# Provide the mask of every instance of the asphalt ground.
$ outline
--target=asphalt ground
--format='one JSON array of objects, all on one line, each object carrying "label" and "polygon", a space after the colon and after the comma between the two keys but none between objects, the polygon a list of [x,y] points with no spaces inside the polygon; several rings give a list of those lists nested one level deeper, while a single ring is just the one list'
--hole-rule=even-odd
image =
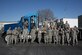
[{"label": "asphalt ground", "polygon": [[19,43],[15,45],[14,43],[14,45],[10,44],[12,45],[6,45],[6,44],[3,39],[4,38],[0,37],[0,55],[82,55],[82,41],[79,41],[79,44],[74,46],[70,45],[71,46],[67,46],[66,44],[62,46],[63,45],[56,45],[52,43],[53,44],[48,44],[40,43],[42,44],[34,43]]}]

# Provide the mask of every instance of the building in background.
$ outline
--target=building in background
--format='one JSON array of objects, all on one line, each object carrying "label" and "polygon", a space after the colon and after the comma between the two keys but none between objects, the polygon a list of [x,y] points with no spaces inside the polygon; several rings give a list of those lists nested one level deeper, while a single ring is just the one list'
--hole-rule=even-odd
[{"label": "building in background", "polygon": [[78,26],[78,18],[63,18],[64,24],[67,20],[71,28],[73,28],[75,26],[79,27]]},{"label": "building in background", "polygon": [[63,18],[64,24],[67,20],[68,22],[69,23],[71,28],[75,26],[77,26],[79,30],[78,39],[78,40],[82,40],[82,15],[78,16],[78,18]]}]

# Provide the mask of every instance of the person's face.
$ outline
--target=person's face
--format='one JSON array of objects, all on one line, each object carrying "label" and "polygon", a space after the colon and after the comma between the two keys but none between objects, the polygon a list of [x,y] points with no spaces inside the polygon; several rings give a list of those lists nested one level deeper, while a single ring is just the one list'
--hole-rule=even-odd
[{"label": "person's face", "polygon": [[68,23],[68,21],[65,22]]}]

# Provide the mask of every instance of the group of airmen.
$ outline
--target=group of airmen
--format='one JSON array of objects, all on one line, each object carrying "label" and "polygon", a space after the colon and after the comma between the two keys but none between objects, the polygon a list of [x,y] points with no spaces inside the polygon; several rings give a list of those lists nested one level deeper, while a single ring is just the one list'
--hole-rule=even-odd
[{"label": "group of airmen", "polygon": [[6,34],[7,34],[5,38],[6,42],[7,40],[7,45],[12,44],[16,43],[14,44],[16,44],[20,42],[26,43],[27,42],[28,44],[28,40],[31,39],[31,43],[33,43],[37,37],[38,39],[38,43],[43,43],[41,41],[43,38],[44,42],[44,43],[48,44],[49,43],[59,44],[63,45],[68,44],[66,45],[71,45],[72,42],[72,45],[78,44],[78,40],[77,36],[79,32],[78,28],[75,26],[72,28],[70,28],[70,26],[67,20],[65,24],[64,25],[63,21],[58,22],[50,21],[52,22],[44,21],[43,24],[44,25],[39,28],[36,28],[35,26],[32,28],[30,34],[27,27],[28,26],[24,26],[24,28],[22,29],[19,27],[15,27],[14,31],[13,29],[12,31],[10,26],[9,29],[8,29]]}]

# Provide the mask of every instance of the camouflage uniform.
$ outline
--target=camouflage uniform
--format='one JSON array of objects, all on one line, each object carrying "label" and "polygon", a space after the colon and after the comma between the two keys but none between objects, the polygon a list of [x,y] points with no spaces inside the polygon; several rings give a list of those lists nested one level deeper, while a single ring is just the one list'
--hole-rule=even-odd
[{"label": "camouflage uniform", "polygon": [[34,27],[31,31],[31,35],[32,39],[31,42],[33,43],[36,37],[36,33],[35,35],[36,31],[36,29]]},{"label": "camouflage uniform", "polygon": [[28,21],[26,20],[23,25],[23,28],[27,28],[28,26]]},{"label": "camouflage uniform", "polygon": [[48,31],[48,42],[51,43],[52,41],[52,37],[53,33],[51,27]]},{"label": "camouflage uniform", "polygon": [[65,30],[66,36],[66,37],[68,45],[70,44],[70,30],[68,29]]},{"label": "camouflage uniform", "polygon": [[23,43],[25,43],[25,39],[28,43],[28,38],[29,40],[28,35],[29,33],[27,28],[24,28],[23,31]]},{"label": "camouflage uniform", "polygon": [[24,37],[22,32],[19,34],[20,42],[23,40],[25,39],[23,39]]},{"label": "camouflage uniform", "polygon": [[55,29],[53,29],[53,34],[54,44],[56,42],[58,45],[58,31],[55,27]]},{"label": "camouflage uniform", "polygon": [[46,31],[44,33],[44,39],[45,43],[48,43],[48,35]]},{"label": "camouflage uniform", "polygon": [[59,45],[61,40],[62,41],[62,45],[64,45],[64,30],[61,28],[59,31],[59,39],[58,37],[59,41]]},{"label": "camouflage uniform", "polygon": [[17,32],[18,30],[19,35],[18,33],[18,38],[20,41],[21,42],[22,41],[22,37],[23,37],[22,31],[20,27],[18,27]]},{"label": "camouflage uniform", "polygon": [[59,26],[59,27],[64,28],[64,23],[62,19],[60,19]]},{"label": "camouflage uniform", "polygon": [[[44,33],[44,42],[47,43],[48,43],[48,38],[47,34],[46,27],[43,27],[42,29],[42,33]],[[43,37],[43,36],[42,35],[42,37]]]},{"label": "camouflage uniform", "polygon": [[15,28],[12,32],[12,44],[14,40],[15,42],[16,45],[18,39],[17,38],[19,33],[18,32],[16,26]]},{"label": "camouflage uniform", "polygon": [[65,34],[64,36],[64,30],[62,28],[62,45],[64,45],[64,38]]},{"label": "camouflage uniform", "polygon": [[12,32],[13,31],[9,29],[11,29],[10,27],[7,31],[7,36],[5,38],[6,42],[7,40],[7,45],[11,43]]},{"label": "camouflage uniform", "polygon": [[77,45],[78,43],[77,35],[79,32],[79,30],[74,27],[72,30],[73,34],[72,33],[73,37],[72,35],[73,39],[73,45],[75,45],[75,41]]},{"label": "camouflage uniform", "polygon": [[41,38],[41,30],[39,30],[38,33],[38,41],[40,44]]},{"label": "camouflage uniform", "polygon": [[66,20],[65,27],[65,29],[69,28],[70,26]]}]

